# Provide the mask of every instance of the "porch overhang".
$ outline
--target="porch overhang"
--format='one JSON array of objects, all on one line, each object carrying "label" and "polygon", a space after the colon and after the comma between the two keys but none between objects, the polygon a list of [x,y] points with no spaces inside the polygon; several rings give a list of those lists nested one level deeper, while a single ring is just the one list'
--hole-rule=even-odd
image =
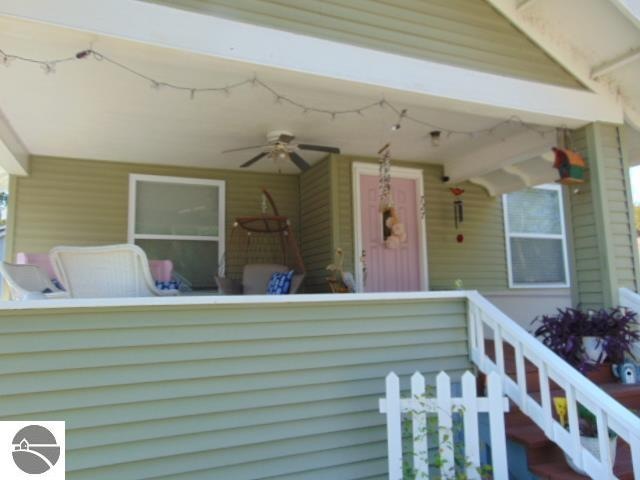
[{"label": "porch overhang", "polygon": [[546,125],[565,125],[575,128],[594,121],[623,123],[623,110],[616,98],[592,92],[522,80],[397,55],[277,30],[131,0],[96,1],[64,0],[49,4],[34,0],[6,0],[0,7],[0,15],[43,23],[241,62],[304,73],[322,77],[370,85],[419,95],[418,100],[431,107],[501,118],[517,115],[524,121]]},{"label": "porch overhang", "polygon": [[0,109],[0,171],[3,170],[7,173],[13,175],[27,175],[29,163],[29,154],[18,136],[14,131]]}]

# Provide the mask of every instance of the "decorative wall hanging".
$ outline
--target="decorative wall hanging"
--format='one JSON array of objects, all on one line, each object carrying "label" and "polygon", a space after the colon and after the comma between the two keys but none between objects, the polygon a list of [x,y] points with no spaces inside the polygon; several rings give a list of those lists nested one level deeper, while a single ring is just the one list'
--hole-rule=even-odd
[{"label": "decorative wall hanging", "polygon": [[[464,220],[464,216],[462,195],[464,194],[464,189],[455,187],[457,188],[450,188],[451,193],[454,195],[453,209],[454,211],[454,224],[457,231],[460,226]],[[456,237],[456,241],[461,244],[464,240],[464,235],[460,232]]]},{"label": "decorative wall hanging", "polygon": [[385,247],[391,249],[398,249],[407,239],[406,231],[404,225],[399,218],[393,200],[391,188],[391,162],[390,143],[386,143],[378,152],[379,157],[379,208],[382,215],[382,236]]},{"label": "decorative wall hanging", "polygon": [[586,167],[586,163],[580,154],[567,148],[555,148],[554,146],[555,159],[553,167],[557,169],[561,178],[557,181],[562,184],[579,184],[584,183],[584,176]]}]

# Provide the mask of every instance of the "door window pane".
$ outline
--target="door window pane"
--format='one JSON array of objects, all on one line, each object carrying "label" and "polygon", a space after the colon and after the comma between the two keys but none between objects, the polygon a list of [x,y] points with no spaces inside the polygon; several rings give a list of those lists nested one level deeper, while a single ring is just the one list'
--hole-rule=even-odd
[{"label": "door window pane", "polygon": [[138,181],[136,189],[135,224],[135,234],[142,234],[187,235],[204,236],[217,236],[219,232],[218,225],[218,213],[219,191],[218,186],[142,181]]}]

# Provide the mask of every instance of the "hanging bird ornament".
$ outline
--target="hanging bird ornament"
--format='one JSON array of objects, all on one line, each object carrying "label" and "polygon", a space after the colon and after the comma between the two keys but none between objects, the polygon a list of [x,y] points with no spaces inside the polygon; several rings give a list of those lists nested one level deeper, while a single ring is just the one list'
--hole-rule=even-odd
[{"label": "hanging bird ornament", "polygon": [[[462,197],[465,191],[461,188],[456,187],[449,189],[454,196],[453,208],[454,212],[454,224],[457,231],[464,220],[463,200]],[[464,235],[460,232],[456,237],[457,243],[462,243],[464,240]]]}]

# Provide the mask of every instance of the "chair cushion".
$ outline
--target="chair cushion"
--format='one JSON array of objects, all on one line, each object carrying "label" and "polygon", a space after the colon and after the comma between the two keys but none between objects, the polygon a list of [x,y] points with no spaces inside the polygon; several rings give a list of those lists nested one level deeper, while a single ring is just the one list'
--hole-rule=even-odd
[{"label": "chair cushion", "polygon": [[267,295],[272,295],[289,294],[291,286],[292,277],[294,272],[293,270],[286,272],[275,272],[271,275],[267,290]]}]

